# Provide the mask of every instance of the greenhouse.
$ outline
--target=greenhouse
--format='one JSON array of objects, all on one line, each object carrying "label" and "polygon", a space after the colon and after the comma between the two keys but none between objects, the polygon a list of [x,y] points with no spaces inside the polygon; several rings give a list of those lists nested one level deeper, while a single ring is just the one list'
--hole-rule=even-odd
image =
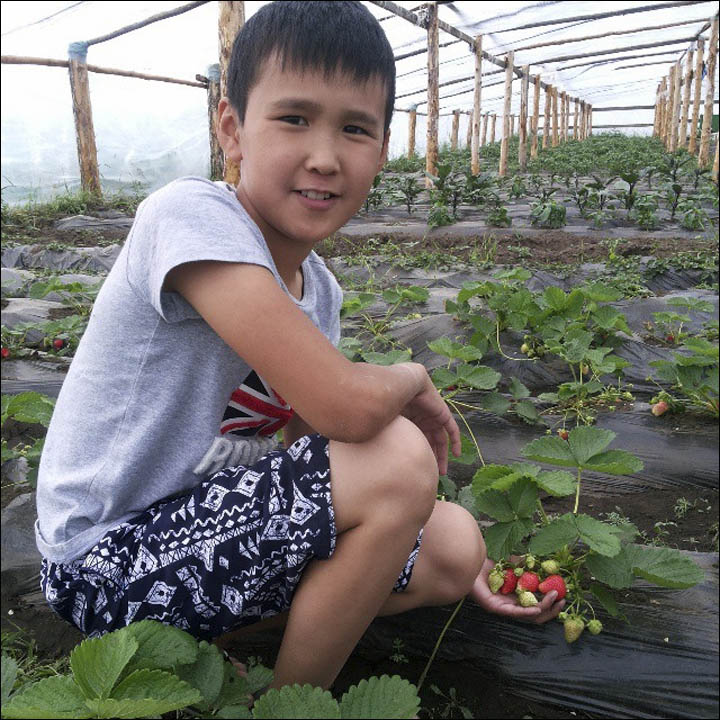
[{"label": "greenhouse", "polygon": [[[314,176],[367,175],[362,200],[311,247],[342,291],[336,355],[346,366],[382,375],[418,363],[460,431],[461,449],[438,479],[435,505],[455,504],[471,515],[484,538],[487,605],[474,595],[374,618],[328,690],[309,685],[267,690],[282,656],[283,627],[244,628],[233,641],[200,641],[160,610],[117,631],[85,634],[53,612],[40,585],[42,556],[36,545],[40,463],[55,408],[79,385],[72,363],[97,339],[136,329],[102,304],[114,287],[142,210],[176,180],[191,177],[242,197],[243,175],[253,161],[233,159],[222,119],[233,40],[268,2],[4,2],[2,6],[2,717],[261,717],[714,718],[718,716],[719,389],[718,384],[718,11],[716,2],[398,2],[362,0],[391,45],[396,80],[386,159],[370,172],[360,162],[373,133],[342,135],[360,164]],[[239,377],[212,444],[222,468],[260,467],[242,459],[239,427],[261,426],[265,451],[287,458],[282,427],[295,408],[252,370],[256,386]],[[333,217],[336,184],[319,184],[300,204],[314,218]],[[565,606],[540,625],[508,608],[547,607],[551,587]],[[113,418],[115,395],[109,391],[107,413],[99,397],[74,395],[80,429],[90,406]],[[280,278],[273,227],[247,210]],[[180,386],[189,404],[220,360],[196,362],[197,387]],[[144,417],[164,427],[170,413],[147,395]],[[233,350],[225,335],[195,314],[167,324],[202,324]],[[296,303],[307,302],[307,265],[302,264]],[[255,399],[249,419],[236,408],[248,391]],[[126,348],[103,348],[104,357],[129,358]],[[258,549],[242,540],[233,552],[249,557]],[[314,504],[300,495],[289,517]],[[325,18],[347,4],[325,2]],[[211,567],[197,544],[197,566]],[[198,590],[193,604],[213,603]],[[328,162],[342,154],[315,150]],[[285,162],[276,147],[266,157]],[[280,170],[268,168],[268,186]]]}]

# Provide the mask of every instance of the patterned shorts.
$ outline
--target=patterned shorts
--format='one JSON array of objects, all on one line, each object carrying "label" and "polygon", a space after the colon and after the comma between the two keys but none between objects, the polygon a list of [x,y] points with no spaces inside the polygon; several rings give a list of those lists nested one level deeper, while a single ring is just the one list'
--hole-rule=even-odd
[{"label": "patterned shorts", "polygon": [[[63,565],[43,560],[40,586],[54,612],[93,638],[143,619],[151,619],[179,627],[200,639],[210,640],[230,630],[245,626],[287,610],[306,564],[313,558],[329,558],[335,549],[336,533],[330,487],[328,440],[318,434],[300,438],[287,450],[272,451],[251,466],[229,467],[214,474],[187,495],[156,504],[138,516],[110,531],[85,557]],[[402,591],[407,587],[420,546],[422,532],[393,590]]]}]

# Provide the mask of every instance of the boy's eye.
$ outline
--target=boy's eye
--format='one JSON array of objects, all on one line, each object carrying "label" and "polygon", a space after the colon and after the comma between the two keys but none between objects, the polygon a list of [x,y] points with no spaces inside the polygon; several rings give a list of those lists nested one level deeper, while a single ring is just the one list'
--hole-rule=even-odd
[{"label": "boy's eye", "polygon": [[279,119],[294,125],[299,125],[306,122],[301,116],[284,116]]},{"label": "boy's eye", "polygon": [[350,134],[368,134],[366,130],[358,126],[350,125],[344,127],[345,131],[346,130],[350,129]]}]

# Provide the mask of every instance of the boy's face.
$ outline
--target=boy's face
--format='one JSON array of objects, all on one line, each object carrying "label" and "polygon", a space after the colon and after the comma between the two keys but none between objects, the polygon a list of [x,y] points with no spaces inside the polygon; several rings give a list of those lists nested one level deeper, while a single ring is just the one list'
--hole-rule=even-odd
[{"label": "boy's face", "polygon": [[362,205],[374,178],[385,163],[389,133],[384,137],[385,86],[377,77],[362,85],[344,74],[335,74],[328,81],[320,71],[309,70],[303,73],[287,68],[284,72],[275,56],[264,64],[259,80],[249,92],[244,122],[241,126],[233,109],[220,105],[220,140],[226,152],[235,162],[240,161],[240,179],[237,192],[238,198],[263,233],[272,250],[290,242],[299,250],[309,251],[312,246],[341,227]]}]

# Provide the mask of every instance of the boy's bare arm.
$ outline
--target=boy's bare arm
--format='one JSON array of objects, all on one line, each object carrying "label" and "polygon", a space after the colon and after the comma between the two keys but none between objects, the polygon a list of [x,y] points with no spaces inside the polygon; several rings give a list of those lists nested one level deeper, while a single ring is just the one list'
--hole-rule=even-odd
[{"label": "boy's bare arm", "polygon": [[431,384],[424,368],[416,363],[407,363],[386,367],[349,361],[287,296],[268,269],[256,265],[210,261],[200,261],[177,266],[167,275],[164,289],[177,291],[187,300],[226,343],[281,394],[309,425],[324,436],[346,442],[362,442],[375,436],[382,428],[406,409],[415,398],[424,398],[426,405]]},{"label": "boy's bare arm", "polygon": [[316,433],[317,431],[313,428],[296,412],[294,412],[287,424],[283,428],[283,443],[286,449],[302,436]]}]

